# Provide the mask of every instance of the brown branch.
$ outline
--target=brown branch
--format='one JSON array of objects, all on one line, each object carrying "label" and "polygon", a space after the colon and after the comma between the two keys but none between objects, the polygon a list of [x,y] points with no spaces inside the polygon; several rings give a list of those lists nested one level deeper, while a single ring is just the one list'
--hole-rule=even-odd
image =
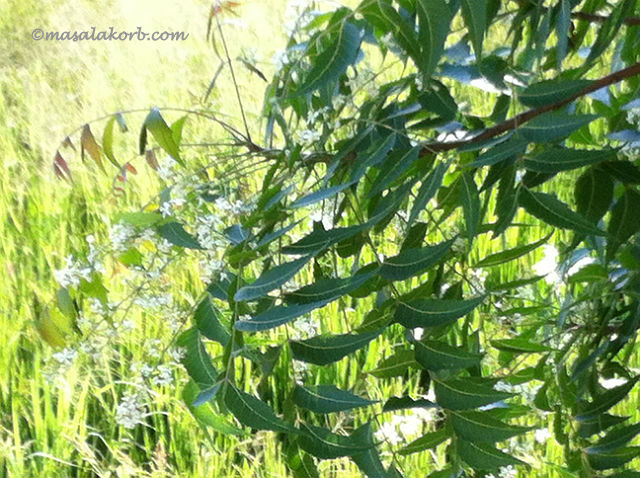
[{"label": "brown branch", "polygon": [[[601,15],[584,12],[574,12],[570,15],[574,18],[591,22],[596,22],[601,23],[607,20],[609,17]],[[629,17],[624,19],[623,18],[623,23],[630,26],[636,26],[640,25],[640,17]]]},{"label": "brown branch", "polygon": [[594,81],[590,85],[573,95],[557,102],[541,107],[528,110],[510,119],[485,130],[479,134],[471,138],[464,140],[452,142],[441,142],[428,144],[424,145],[420,156],[453,150],[463,146],[476,143],[493,138],[501,134],[517,128],[523,124],[545,113],[559,109],[584,96],[595,91],[640,74],[640,62],[629,67],[606,76]]}]

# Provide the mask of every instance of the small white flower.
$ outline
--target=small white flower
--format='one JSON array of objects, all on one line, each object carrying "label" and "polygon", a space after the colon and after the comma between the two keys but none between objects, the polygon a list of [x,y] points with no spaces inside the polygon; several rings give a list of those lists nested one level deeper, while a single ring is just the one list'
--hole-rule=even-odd
[{"label": "small white flower", "polygon": [[321,137],[321,133],[318,131],[308,129],[297,132],[297,138],[300,143],[306,146],[310,146],[319,141]]},{"label": "small white flower", "polygon": [[77,351],[73,349],[69,348],[65,348],[59,352],[52,354],[52,358],[62,366],[66,367],[70,367],[73,363],[77,357]]},{"label": "small white flower", "polygon": [[114,252],[125,252],[129,248],[129,244],[131,240],[135,235],[136,232],[133,226],[120,222],[111,226],[109,233],[112,249],[113,247]]},{"label": "small white flower", "polygon": [[57,282],[63,287],[78,287],[82,279],[89,281],[91,276],[91,267],[85,267],[75,260],[73,256],[69,255],[66,259],[65,268],[54,270],[54,276]]},{"label": "small white flower", "polygon": [[612,389],[625,384],[627,380],[619,378],[615,378],[607,379],[601,378],[600,377],[599,382],[602,387],[606,389]]},{"label": "small white flower", "polygon": [[156,368],[156,373],[153,378],[154,384],[158,386],[169,385],[173,382],[173,376],[171,367],[168,365],[161,365]]},{"label": "small white flower", "polygon": [[556,248],[551,245],[545,245],[543,249],[544,257],[537,263],[533,267],[535,274],[540,276],[544,275],[546,281],[550,284],[557,284],[562,281],[557,269],[557,262],[559,254]]},{"label": "small white flower", "polygon": [[115,419],[118,424],[128,429],[133,429],[137,424],[141,423],[145,415],[144,412],[144,406],[139,395],[135,393],[126,392],[123,396],[121,401],[117,406]]},{"label": "small white flower", "polygon": [[535,432],[535,439],[537,443],[541,444],[545,444],[548,440],[552,436],[550,432],[547,428],[542,428],[544,429],[537,429]]}]

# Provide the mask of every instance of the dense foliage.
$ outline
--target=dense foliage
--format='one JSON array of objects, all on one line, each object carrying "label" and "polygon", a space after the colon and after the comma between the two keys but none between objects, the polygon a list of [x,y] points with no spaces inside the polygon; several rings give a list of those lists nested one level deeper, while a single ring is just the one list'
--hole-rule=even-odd
[{"label": "dense foliage", "polygon": [[[243,433],[222,416],[228,415],[250,429],[272,431],[279,441],[293,476],[318,476],[316,461],[349,456],[367,477],[413,476],[402,464],[404,455],[433,452],[435,477],[510,476],[536,463],[533,448],[553,439],[564,449],[564,461],[550,466],[558,476],[639,476],[623,467],[640,455],[640,448],[628,445],[640,431],[613,407],[625,404],[640,375],[630,366],[640,325],[640,203],[638,153],[640,146],[640,33],[636,1],[365,0],[356,7],[319,12],[307,8],[296,24],[276,74],[265,91],[263,140],[207,111],[188,112],[220,124],[233,143],[219,148],[217,160],[195,170],[182,139],[186,115],[169,126],[160,110],[150,111],[139,136],[139,153],[168,181],[179,168],[189,172],[161,192],[157,200],[140,212],[122,214],[113,238],[120,265],[145,271],[178,262],[187,249],[203,258],[206,283],[185,324],[172,324],[182,354],[175,353],[192,379],[183,396],[198,421],[223,433]],[[49,343],[63,347],[74,333],[63,317],[76,321],[79,304],[93,300],[94,307],[110,307],[100,268],[91,259],[84,266],[72,260],[60,272],[59,312],[39,324]],[[127,131],[123,114],[109,118],[100,145],[87,124],[81,134],[82,151],[102,166],[103,156],[117,167],[122,181],[134,166],[119,163],[112,144],[117,125]],[[534,275],[510,277],[508,265],[540,248],[547,256]],[[401,396],[369,396],[370,381],[406,382],[417,375]],[[135,426],[136,398],[128,395],[119,409],[126,425]],[[371,343],[382,339],[395,346],[386,358],[366,353]],[[222,53],[225,45],[215,9],[210,32]],[[337,386],[335,366],[348,359],[347,388]],[[60,152],[53,166],[61,177],[72,175]],[[572,183],[573,197],[558,197],[555,185]],[[361,324],[351,321],[351,309],[367,312]],[[153,249],[149,259],[140,249],[141,240]],[[159,161],[159,148],[171,157]]]}]

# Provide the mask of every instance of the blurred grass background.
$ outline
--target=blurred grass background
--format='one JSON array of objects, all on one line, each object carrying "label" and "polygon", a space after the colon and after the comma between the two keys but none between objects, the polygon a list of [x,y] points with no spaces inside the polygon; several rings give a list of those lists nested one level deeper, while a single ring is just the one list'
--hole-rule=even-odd
[{"label": "blurred grass background", "polygon": [[[36,305],[52,300],[56,288],[53,272],[70,252],[84,247],[84,236],[94,233],[99,241],[107,241],[107,226],[116,213],[137,207],[158,189],[158,184],[136,153],[136,133],[145,113],[126,116],[131,130],[120,142],[122,159],[133,160],[140,173],[132,179],[124,197],[113,194],[111,177],[102,173],[93,165],[81,165],[79,155],[63,150],[74,176],[73,185],[56,179],[51,166],[53,155],[66,135],[89,120],[120,110],[161,106],[198,107],[220,62],[205,37],[210,2],[197,0],[150,0],[68,1],[4,0],[0,5],[0,252],[0,477],[224,477],[275,477],[288,475],[277,443],[270,432],[239,438],[203,433],[181,402],[180,389],[169,388],[156,394],[149,425],[129,433],[113,422],[118,399],[113,371],[130,365],[105,362],[102,369],[89,369],[78,362],[65,376],[66,386],[54,388],[44,379],[41,361],[52,353],[34,328]],[[237,9],[237,16],[226,14],[224,28],[234,57],[250,49],[258,54],[258,65],[270,79],[272,54],[286,42],[282,30],[286,0],[248,0]],[[182,31],[191,34],[186,41],[36,42],[31,39],[31,30],[83,30],[93,26],[100,29]],[[265,82],[245,69],[237,69],[240,88],[253,133],[260,137],[259,118]],[[226,70],[219,78],[206,106],[230,117],[230,123],[240,126],[232,82]],[[366,379],[368,396],[377,398],[412,392],[417,380],[403,384],[398,378],[385,382]],[[472,261],[504,246],[528,243],[527,233],[510,232],[506,243],[478,238]],[[323,381],[354,384],[362,371],[344,362],[320,375]],[[404,459],[408,478],[427,475],[438,457],[423,453]],[[360,476],[348,459],[323,463],[323,476]],[[511,280],[530,270],[535,254],[519,264],[502,267],[493,280]],[[365,359],[368,370],[391,352],[395,343],[373,343]],[[211,140],[212,129],[203,123],[189,122],[191,137]],[[562,463],[562,450],[549,441],[545,462]],[[173,289],[190,288],[189,277],[197,269],[196,264],[173,282]],[[488,109],[484,95],[470,98],[476,111]],[[554,476],[551,466],[532,470],[528,476]],[[128,352],[132,363],[143,353],[131,342]],[[554,186],[561,195],[570,196],[570,181],[563,187]],[[350,320],[359,324],[365,311],[358,310]],[[332,305],[327,315],[340,317]],[[93,131],[101,134],[102,124]]]}]

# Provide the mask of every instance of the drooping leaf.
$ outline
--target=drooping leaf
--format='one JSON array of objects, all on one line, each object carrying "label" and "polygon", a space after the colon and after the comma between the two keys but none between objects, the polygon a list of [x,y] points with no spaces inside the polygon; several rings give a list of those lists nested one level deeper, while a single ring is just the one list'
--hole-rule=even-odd
[{"label": "drooping leaf", "polygon": [[301,304],[305,304],[311,302],[327,301],[327,303],[338,299],[359,288],[369,280],[375,276],[378,270],[377,268],[370,270],[361,270],[352,276],[345,278],[339,278],[323,279],[304,287],[290,293],[286,294],[285,298],[288,303]]},{"label": "drooping leaf", "polygon": [[[375,445],[370,448],[363,452],[351,455],[351,458],[354,462],[367,478],[397,478],[394,474],[385,469]],[[371,425],[368,423],[355,430],[351,436],[358,441],[363,441],[366,443],[373,443],[374,439],[373,433]]]},{"label": "drooping leaf", "polygon": [[114,116],[108,120],[103,133],[102,144],[104,153],[108,160],[117,168],[122,168],[117,160],[113,151],[113,135],[114,125],[116,121],[116,117]]},{"label": "drooping leaf", "polygon": [[317,229],[308,235],[296,242],[282,248],[282,253],[287,254],[304,255],[309,254],[314,255],[337,243],[348,239],[358,234],[370,226],[366,225],[357,225],[340,228],[335,228],[327,230]]},{"label": "drooping leaf", "polygon": [[529,253],[538,248],[547,242],[553,233],[551,233],[534,243],[529,244],[489,255],[477,263],[474,267],[482,268],[491,267],[509,262],[517,259]]},{"label": "drooping leaf", "polygon": [[556,29],[558,41],[556,50],[557,54],[558,70],[561,70],[562,63],[566,56],[569,39],[569,32],[571,25],[571,4],[570,0],[561,0],[558,7],[559,9],[557,17]]},{"label": "drooping leaf", "polygon": [[522,188],[519,195],[519,205],[523,207],[528,213],[552,226],[573,230],[577,232],[586,234],[603,235],[604,233],[596,227],[588,220],[579,214],[572,210],[564,203],[559,200],[553,195],[545,193],[531,191],[526,188]]},{"label": "drooping leaf", "polygon": [[339,389],[333,385],[317,385],[305,387],[296,386],[293,393],[293,400],[296,405],[316,413],[320,413],[324,414],[349,410],[370,405],[377,402],[362,398],[347,391]]},{"label": "drooping leaf", "polygon": [[415,356],[418,363],[426,369],[431,371],[448,370],[456,370],[465,369],[479,364],[482,358],[481,354],[471,353],[459,347],[454,347],[442,342],[430,340],[420,341],[415,343]]},{"label": "drooping leaf", "polygon": [[505,339],[491,340],[491,343],[495,348],[517,354],[524,353],[543,353],[553,350],[548,347],[538,343],[529,341],[521,338],[515,338],[513,339]]},{"label": "drooping leaf", "polygon": [[366,437],[360,437],[337,435],[324,428],[303,424],[302,427],[302,433],[298,440],[300,447],[317,458],[326,459],[330,459],[362,453],[373,447],[373,443],[366,441]]},{"label": "drooping leaf", "polygon": [[464,173],[461,178],[461,200],[467,233],[467,237],[471,243],[476,234],[481,218],[481,208],[478,190],[472,175],[468,173]]},{"label": "drooping leaf", "polygon": [[484,37],[487,26],[487,20],[486,16],[487,8],[487,0],[462,0],[462,13],[465,24],[469,32],[469,35],[477,58],[482,57],[483,43]]},{"label": "drooping leaf", "polygon": [[413,350],[402,349],[395,352],[390,356],[384,359],[378,363],[376,368],[367,373],[370,374],[377,378],[390,378],[404,375],[411,368],[418,368],[418,364],[415,358],[415,354]]},{"label": "drooping leaf", "polygon": [[383,278],[394,281],[404,280],[422,273],[442,259],[452,246],[454,240],[449,240],[437,245],[428,247],[409,249],[394,257],[385,260],[380,269],[380,274]]},{"label": "drooping leaf", "polygon": [[532,142],[541,143],[547,143],[554,142],[569,136],[572,132],[577,130],[597,119],[598,115],[556,113],[546,113],[531,120],[519,128],[520,134],[526,139]]},{"label": "drooping leaf", "polygon": [[422,183],[419,190],[411,211],[408,222],[410,226],[433,197],[442,184],[443,179],[448,167],[447,163],[439,162],[437,164]]},{"label": "drooping leaf", "polygon": [[640,168],[630,161],[622,160],[618,160],[616,161],[605,161],[598,165],[598,169],[603,171],[615,179],[625,184],[640,184]]},{"label": "drooping leaf", "polygon": [[263,273],[252,283],[243,287],[236,292],[234,298],[237,302],[254,300],[264,296],[269,292],[281,286],[294,277],[310,260],[310,256],[305,256],[293,261],[276,266]]},{"label": "drooping leaf", "polygon": [[220,319],[220,314],[213,304],[211,298],[208,293],[205,298],[200,303],[196,309],[194,319],[199,331],[207,338],[218,342],[225,347],[229,343],[230,337],[230,333],[222,323]]},{"label": "drooping leaf", "polygon": [[518,100],[523,104],[532,107],[537,108],[563,100],[581,91],[586,87],[590,85],[592,81],[586,80],[575,80],[553,79],[533,84],[529,86],[522,92],[518,96]]},{"label": "drooping leaf", "polygon": [[496,390],[490,385],[462,379],[434,380],[434,388],[438,405],[451,410],[467,410],[491,404],[512,397],[513,394]]},{"label": "drooping leaf", "polygon": [[[160,146],[175,160],[181,164],[183,164],[180,156],[178,147],[174,141],[173,132],[164,119],[157,108],[152,108],[150,112],[147,116],[143,124],[143,130],[148,130]],[[145,148],[141,148],[141,154],[143,154]]]},{"label": "drooping leaf", "polygon": [[434,327],[448,324],[471,312],[484,300],[485,296],[482,296],[466,300],[442,299],[438,300],[432,299],[401,302],[396,311],[395,317],[395,321],[408,328],[425,327]]},{"label": "drooping leaf", "polygon": [[317,336],[306,340],[290,341],[291,351],[294,359],[318,365],[326,365],[337,361],[367,345],[372,340],[381,334],[382,329],[379,330],[360,334],[326,335]]},{"label": "drooping leaf", "polygon": [[606,214],[613,199],[614,193],[614,185],[612,180],[609,176],[598,173],[596,169],[590,168],[577,179],[575,186],[574,195],[577,207],[577,211],[585,217],[594,222],[598,221]]},{"label": "drooping leaf", "polygon": [[518,156],[525,151],[529,142],[519,136],[512,136],[511,138],[493,147],[487,151],[479,155],[477,159],[468,165],[468,167],[476,167],[491,166],[499,163],[513,157]]},{"label": "drooping leaf", "polygon": [[356,59],[360,44],[360,32],[358,28],[348,21],[343,21],[340,29],[334,42],[323,51],[315,60],[311,69],[296,92],[296,96],[306,94],[318,89],[322,88],[329,83],[337,80]]},{"label": "drooping leaf", "polygon": [[167,223],[161,224],[157,229],[160,236],[172,244],[180,247],[192,249],[204,249],[192,235],[188,233],[180,223],[173,221]]},{"label": "drooping leaf", "polygon": [[432,432],[427,433],[406,445],[398,450],[399,455],[407,455],[432,449],[449,439],[451,435],[448,429],[445,428]]},{"label": "drooping leaf", "polygon": [[400,150],[392,152],[381,165],[379,173],[371,187],[368,196],[371,197],[384,191],[412,165],[418,158],[420,147],[415,146],[406,151]]},{"label": "drooping leaf", "polygon": [[523,462],[499,450],[490,444],[470,442],[465,440],[458,440],[458,452],[461,458],[469,465],[474,468],[490,471],[493,471],[503,467],[518,465],[523,465]]},{"label": "drooping leaf", "polygon": [[506,440],[517,435],[524,433],[532,428],[510,425],[494,418],[488,412],[468,411],[464,412],[460,411],[451,413],[451,422],[457,435],[463,439],[472,442],[494,442]]},{"label": "drooping leaf", "polygon": [[190,380],[184,388],[182,394],[182,398],[189,410],[196,420],[199,425],[204,428],[209,427],[218,432],[227,435],[242,436],[246,434],[240,429],[236,427],[225,418],[215,413],[209,404],[205,402],[196,405],[196,403],[199,392],[199,388],[195,382]]},{"label": "drooping leaf", "polygon": [[82,130],[81,137],[81,144],[83,151],[86,151],[89,155],[96,163],[100,168],[103,168],[102,157],[102,151],[95,138],[90,128],[89,124],[85,124]]},{"label": "drooping leaf", "polygon": [[595,454],[611,452],[623,447],[640,433],[640,424],[636,424],[616,429],[610,431],[595,444],[588,447],[585,451],[589,454]]},{"label": "drooping leaf", "polygon": [[321,301],[301,304],[287,305],[282,305],[276,306],[248,319],[236,321],[234,325],[235,329],[245,332],[255,332],[268,330],[290,322],[299,317],[309,313],[318,308],[325,306],[329,301],[323,300]]},{"label": "drooping leaf", "polygon": [[587,455],[590,466],[595,470],[606,470],[620,467],[629,462],[640,455],[640,447],[626,447],[613,451],[598,453],[591,453]]},{"label": "drooping leaf", "polygon": [[349,182],[342,184],[338,185],[321,189],[313,193],[307,195],[295,201],[291,206],[293,209],[305,207],[309,206],[316,203],[330,198],[334,196],[343,191],[355,183],[353,182]]},{"label": "drooping leaf", "polygon": [[236,388],[233,384],[227,383],[225,390],[225,403],[227,407],[239,422],[246,426],[260,430],[270,430],[279,432],[298,433],[295,428],[278,417],[267,403],[251,395]]},{"label": "drooping leaf", "polygon": [[418,65],[425,80],[430,78],[436,67],[444,49],[444,45],[448,35],[451,19],[451,12],[449,7],[444,0],[418,0],[416,4],[416,8],[420,24],[418,37],[420,41],[422,62]]},{"label": "drooping leaf", "polygon": [[589,420],[593,420],[599,415],[605,412],[625,398],[637,383],[638,379],[636,378],[596,396],[591,403],[583,403],[579,405],[579,412],[576,416],[577,421]]},{"label": "drooping leaf", "polygon": [[609,240],[607,246],[607,258],[612,259],[620,246],[634,234],[640,231],[640,194],[629,187],[617,202],[612,209],[608,228]]},{"label": "drooping leaf", "polygon": [[177,340],[177,345],[185,348],[185,354],[182,363],[189,375],[202,390],[213,386],[217,380],[218,374],[213,366],[211,358],[202,342],[200,331],[196,328],[191,328],[180,335]]},{"label": "drooping leaf", "polygon": [[578,434],[583,438],[587,438],[593,435],[601,432],[611,427],[619,424],[629,419],[629,416],[616,416],[605,413],[603,413],[590,420],[582,420],[578,422]]},{"label": "drooping leaf", "polygon": [[547,150],[534,156],[525,158],[524,163],[525,168],[531,171],[542,173],[556,173],[570,170],[594,164],[603,161],[615,159],[617,154],[616,150],[611,149],[595,150],[581,150],[555,147]]}]

